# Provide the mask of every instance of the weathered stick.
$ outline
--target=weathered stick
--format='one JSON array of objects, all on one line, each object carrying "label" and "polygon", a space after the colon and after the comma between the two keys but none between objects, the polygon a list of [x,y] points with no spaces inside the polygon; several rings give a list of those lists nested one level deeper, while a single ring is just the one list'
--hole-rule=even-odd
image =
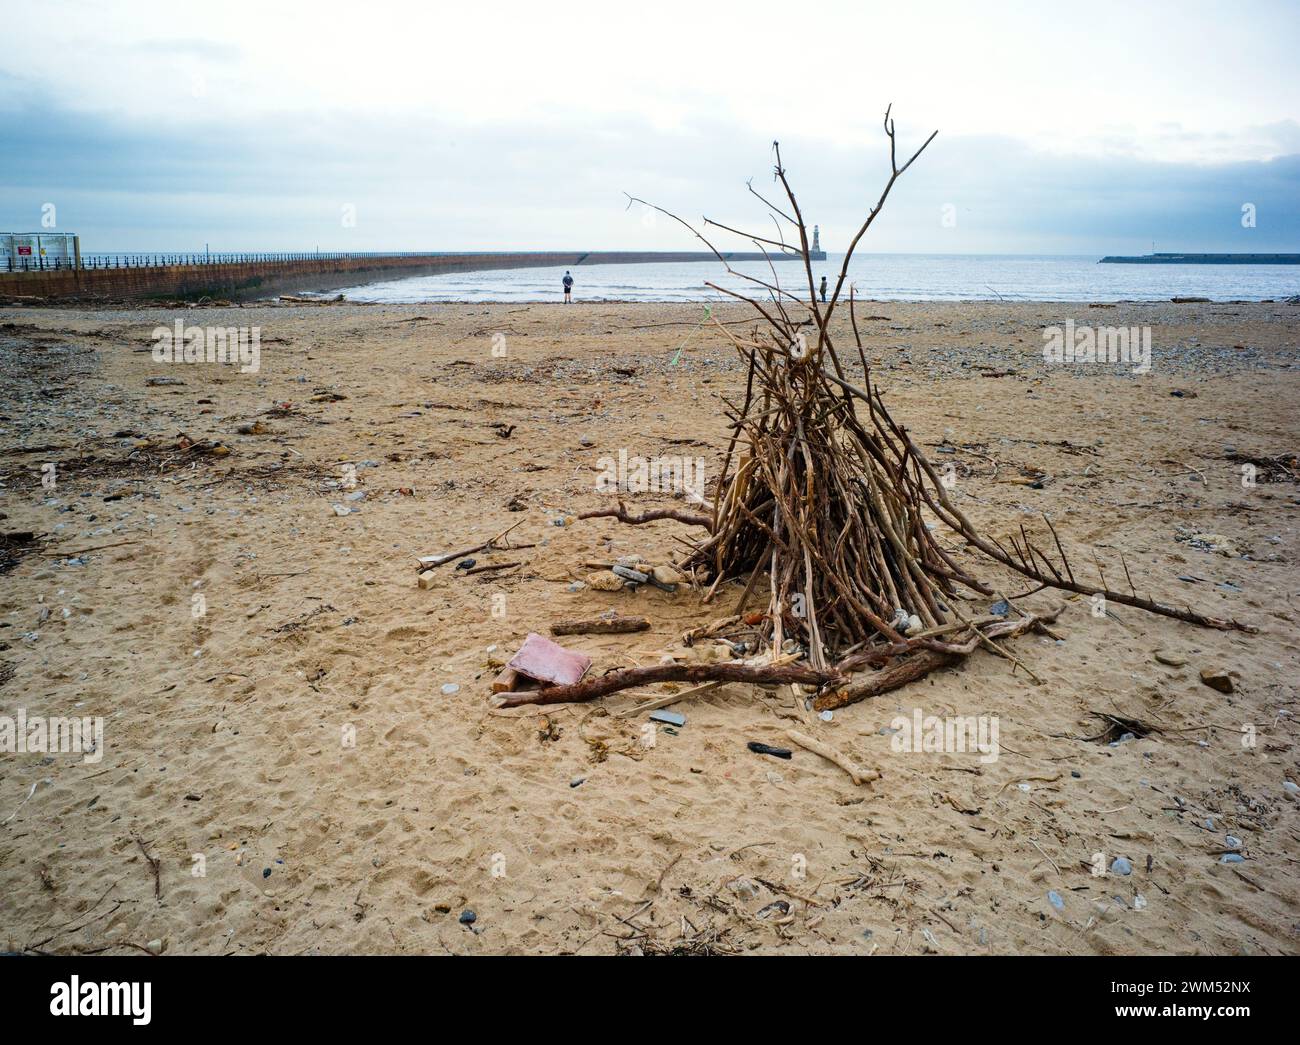
[{"label": "weathered stick", "polygon": [[543,704],[586,702],[627,688],[663,682],[739,682],[757,684],[801,683],[807,685],[822,686],[838,677],[831,672],[818,670],[802,665],[780,665],[754,666],[740,662],[702,665],[666,664],[618,669],[599,677],[564,686],[548,686],[535,692],[506,694],[502,707],[539,703]]},{"label": "weathered stick", "polygon": [[431,569],[451,561],[482,550],[493,548],[501,540],[525,520],[521,520],[487,541],[466,549],[440,555],[428,556],[417,558],[417,566],[421,571]]},{"label": "weathered stick", "polygon": [[[618,713],[616,717],[625,718],[670,706],[681,701],[721,687],[727,684],[724,680],[707,683],[676,693],[666,695],[643,703]],[[796,662],[800,657],[795,654],[785,654],[773,661],[774,666]]]},{"label": "weathered stick", "polygon": [[627,524],[638,525],[662,519],[671,519],[691,525],[697,525],[711,530],[711,519],[706,516],[677,509],[655,509],[634,515],[629,513],[620,499],[618,509],[603,509],[587,511],[579,514],[578,519],[610,517]]},{"label": "weathered stick", "polygon": [[881,773],[876,770],[867,769],[857,766],[846,756],[815,739],[792,729],[787,731],[787,737],[794,743],[822,757],[845,771],[850,777],[855,785],[861,785],[881,778]]},{"label": "weathered stick", "polygon": [[550,626],[551,633],[556,636],[587,634],[608,634],[637,632],[649,629],[650,625],[646,618],[637,616],[616,616],[610,617],[563,621],[556,622]]},{"label": "weathered stick", "polygon": [[847,685],[823,694],[813,700],[813,707],[815,711],[833,710],[898,688],[923,677],[932,671],[958,662],[962,659],[961,655],[925,649],[897,661],[894,665],[858,679]]}]

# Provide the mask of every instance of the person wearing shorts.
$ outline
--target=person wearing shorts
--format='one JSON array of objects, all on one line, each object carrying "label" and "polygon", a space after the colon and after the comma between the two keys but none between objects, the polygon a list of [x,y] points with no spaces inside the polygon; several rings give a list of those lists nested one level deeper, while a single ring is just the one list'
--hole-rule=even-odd
[{"label": "person wearing shorts", "polygon": [[569,271],[566,271],[562,283],[563,287],[564,303],[568,304],[572,303],[571,294],[574,281]]}]

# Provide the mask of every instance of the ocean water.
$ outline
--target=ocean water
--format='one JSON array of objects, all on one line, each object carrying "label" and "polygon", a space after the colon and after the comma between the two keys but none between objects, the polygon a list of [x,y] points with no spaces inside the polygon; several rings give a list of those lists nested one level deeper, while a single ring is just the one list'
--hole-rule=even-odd
[{"label": "ocean water", "polygon": [[[863,254],[854,257],[848,274],[859,298],[885,300],[937,300],[1083,301],[1166,300],[1175,296],[1201,296],[1215,300],[1280,298],[1300,293],[1300,266],[1210,265],[1139,265],[1099,264],[1097,256],[951,255]],[[349,301],[391,303],[560,301],[563,269],[548,267],[418,276],[357,286],[341,291]],[[710,282],[739,292],[755,287],[715,262],[617,265],[582,265],[573,269],[576,301],[669,301],[682,302],[723,300],[725,295],[705,285]],[[807,296],[806,276],[799,261],[774,262],[782,287]],[[827,275],[833,288],[843,257],[829,253],[827,261],[814,264],[814,276]],[[734,264],[735,269],[771,281],[771,272],[763,262]]]}]

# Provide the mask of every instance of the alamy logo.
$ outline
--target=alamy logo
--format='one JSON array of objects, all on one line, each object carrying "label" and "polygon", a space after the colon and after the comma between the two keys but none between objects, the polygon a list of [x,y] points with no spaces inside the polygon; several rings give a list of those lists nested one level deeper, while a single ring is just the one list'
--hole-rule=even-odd
[{"label": "alamy logo", "polygon": [[698,504],[704,502],[705,472],[704,459],[679,456],[660,456],[645,458],[635,455],[629,457],[626,449],[619,449],[617,458],[601,457],[596,464],[600,470],[595,487],[597,492],[660,493],[684,494],[688,500]]},{"label": "alamy logo", "polygon": [[104,724],[102,717],[88,718],[27,716],[25,709],[19,707],[16,716],[0,716],[0,753],[38,754],[82,753],[84,763],[95,764],[101,761],[104,752],[103,741]]},{"label": "alamy logo", "polygon": [[171,329],[161,325],[152,331],[153,344],[152,357],[155,362],[240,364],[240,373],[257,373],[260,369],[260,327],[202,327],[195,325],[186,326],[179,318]]},{"label": "alamy logo", "polygon": [[69,982],[56,982],[51,987],[50,1013],[57,1016],[124,1016],[131,1016],[133,1024],[138,1026],[149,1025],[151,1018],[151,983],[120,982],[116,983],[81,982],[78,976],[72,975]]},{"label": "alamy logo", "polygon": [[1043,333],[1044,338],[1043,359],[1050,364],[1085,363],[1134,363],[1133,373],[1144,374],[1150,371],[1151,347],[1151,327],[1106,327],[1076,326],[1073,319],[1067,319],[1063,328],[1058,326],[1046,327]]},{"label": "alamy logo", "polygon": [[986,764],[995,763],[1000,755],[999,736],[999,721],[997,716],[924,716],[920,708],[915,708],[911,717],[897,716],[892,721],[891,747],[897,753],[980,753],[980,762]]}]

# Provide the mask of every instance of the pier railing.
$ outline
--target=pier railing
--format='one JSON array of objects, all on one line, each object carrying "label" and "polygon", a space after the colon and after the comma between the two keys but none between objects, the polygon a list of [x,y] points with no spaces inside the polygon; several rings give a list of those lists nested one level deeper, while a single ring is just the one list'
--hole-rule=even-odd
[{"label": "pier railing", "polygon": [[169,266],[196,266],[226,264],[403,257],[424,257],[435,258],[446,256],[446,252],[398,251],[377,252],[206,252],[183,253],[167,252],[115,253],[82,253],[79,267],[74,258],[34,256],[6,257],[0,271],[55,271],[79,268],[85,270],[139,268]]}]

